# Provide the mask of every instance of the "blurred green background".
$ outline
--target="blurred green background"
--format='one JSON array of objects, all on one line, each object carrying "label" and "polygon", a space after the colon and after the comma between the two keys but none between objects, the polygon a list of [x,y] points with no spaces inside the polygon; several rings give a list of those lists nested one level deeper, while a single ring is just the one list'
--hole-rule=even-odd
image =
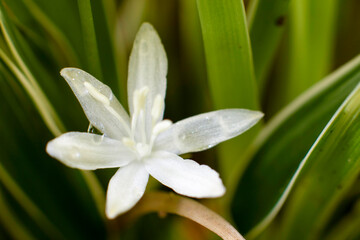
[{"label": "blurred green background", "polygon": [[[360,171],[360,91],[358,85],[360,78],[360,2],[356,0],[224,0],[121,0],[76,0],[49,1],[45,0],[0,0],[0,209],[0,239],[217,239],[210,231],[184,218],[172,215],[161,217],[154,213],[141,217],[133,222],[128,222],[124,219],[110,222],[104,219],[103,202],[108,181],[116,169],[83,172],[68,168],[46,154],[45,147],[47,142],[64,131],[87,131],[88,122],[71,90],[58,73],[63,67],[78,67],[90,73],[109,86],[126,108],[126,84],[128,59],[135,35],[142,22],[148,21],[157,29],[165,48],[169,62],[165,117],[175,121],[203,112],[225,108],[246,108],[265,112],[265,120],[243,135],[210,150],[186,156],[218,170],[228,190],[224,198],[200,201],[205,205],[222,215],[249,239],[360,239],[359,175]],[[153,181],[146,191],[169,190]]]}]

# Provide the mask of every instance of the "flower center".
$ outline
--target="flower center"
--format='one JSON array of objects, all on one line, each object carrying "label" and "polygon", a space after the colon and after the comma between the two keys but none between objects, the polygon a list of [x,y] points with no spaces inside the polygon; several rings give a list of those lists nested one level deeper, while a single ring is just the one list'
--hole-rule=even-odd
[{"label": "flower center", "polygon": [[145,87],[135,90],[133,96],[133,110],[131,118],[131,134],[129,138],[123,138],[123,143],[133,151],[135,152],[139,160],[143,159],[147,156],[151,154],[152,149],[157,136],[162,132],[169,128],[172,123],[170,120],[161,120],[164,106],[164,102],[163,98],[160,94],[156,95],[154,99],[149,99],[148,95],[149,91],[149,88],[145,86]]},{"label": "flower center", "polygon": [[84,82],[84,85],[90,95],[99,102],[103,104],[104,107],[124,125],[129,136],[122,139],[123,144],[136,153],[139,160],[143,159],[147,156],[151,154],[152,149],[157,136],[162,132],[168,129],[173,123],[169,120],[161,120],[164,106],[164,98],[158,93],[153,99],[149,99],[148,94],[150,90],[147,86],[141,88],[134,91],[133,98],[133,112],[132,112],[130,128],[120,115],[112,108],[110,99],[100,92],[88,82]]}]

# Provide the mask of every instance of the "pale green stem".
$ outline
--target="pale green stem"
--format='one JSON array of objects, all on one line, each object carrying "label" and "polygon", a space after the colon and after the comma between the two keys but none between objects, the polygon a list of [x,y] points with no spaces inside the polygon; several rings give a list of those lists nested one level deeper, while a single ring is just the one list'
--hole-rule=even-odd
[{"label": "pale green stem", "polygon": [[120,223],[130,222],[145,214],[152,212],[166,213],[170,213],[185,217],[195,222],[196,222],[210,230],[225,240],[245,240],[242,236],[234,227],[218,214],[196,201],[191,199],[170,193],[158,192],[152,192],[144,195],[138,204],[128,213],[119,218]]}]

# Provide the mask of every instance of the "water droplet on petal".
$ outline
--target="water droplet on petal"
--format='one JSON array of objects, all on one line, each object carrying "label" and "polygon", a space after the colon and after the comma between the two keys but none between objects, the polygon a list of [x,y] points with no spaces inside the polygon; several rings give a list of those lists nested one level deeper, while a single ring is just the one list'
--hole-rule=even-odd
[{"label": "water droplet on petal", "polygon": [[180,134],[179,137],[179,139],[183,141],[184,140],[186,139],[186,134]]},{"label": "water droplet on petal", "polygon": [[75,150],[72,154],[71,152],[71,158],[74,159],[79,159],[81,155],[80,152],[76,151]]}]

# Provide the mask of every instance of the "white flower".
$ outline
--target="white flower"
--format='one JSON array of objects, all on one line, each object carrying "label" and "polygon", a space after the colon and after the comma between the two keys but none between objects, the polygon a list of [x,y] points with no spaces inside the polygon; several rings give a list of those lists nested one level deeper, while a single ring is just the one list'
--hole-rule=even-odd
[{"label": "white flower", "polygon": [[108,218],[113,218],[133,207],[143,195],[150,175],[179,194],[197,198],[207,198],[223,196],[225,188],[217,172],[205,165],[200,165],[192,160],[185,160],[177,155],[204,150],[214,146],[221,142],[234,137],[249,129],[264,115],[260,112],[241,109],[230,109],[215,111],[191,117],[173,124],[168,120],[163,120],[164,100],[166,87],[167,59],[163,46],[154,28],[149,23],[144,23],[137,34],[130,58],[128,82],[128,98],[130,113],[130,117],[113,94],[110,88],[82,70],[73,68],[66,68],[61,71],[61,75],[65,78],[78,99],[87,117],[92,125],[105,135],[100,135],[89,133],[72,132],[66,133],[49,142],[46,149],[49,154],[63,163],[71,167],[87,170],[106,168],[120,168],[111,179],[108,186],[106,205],[106,213]]}]

